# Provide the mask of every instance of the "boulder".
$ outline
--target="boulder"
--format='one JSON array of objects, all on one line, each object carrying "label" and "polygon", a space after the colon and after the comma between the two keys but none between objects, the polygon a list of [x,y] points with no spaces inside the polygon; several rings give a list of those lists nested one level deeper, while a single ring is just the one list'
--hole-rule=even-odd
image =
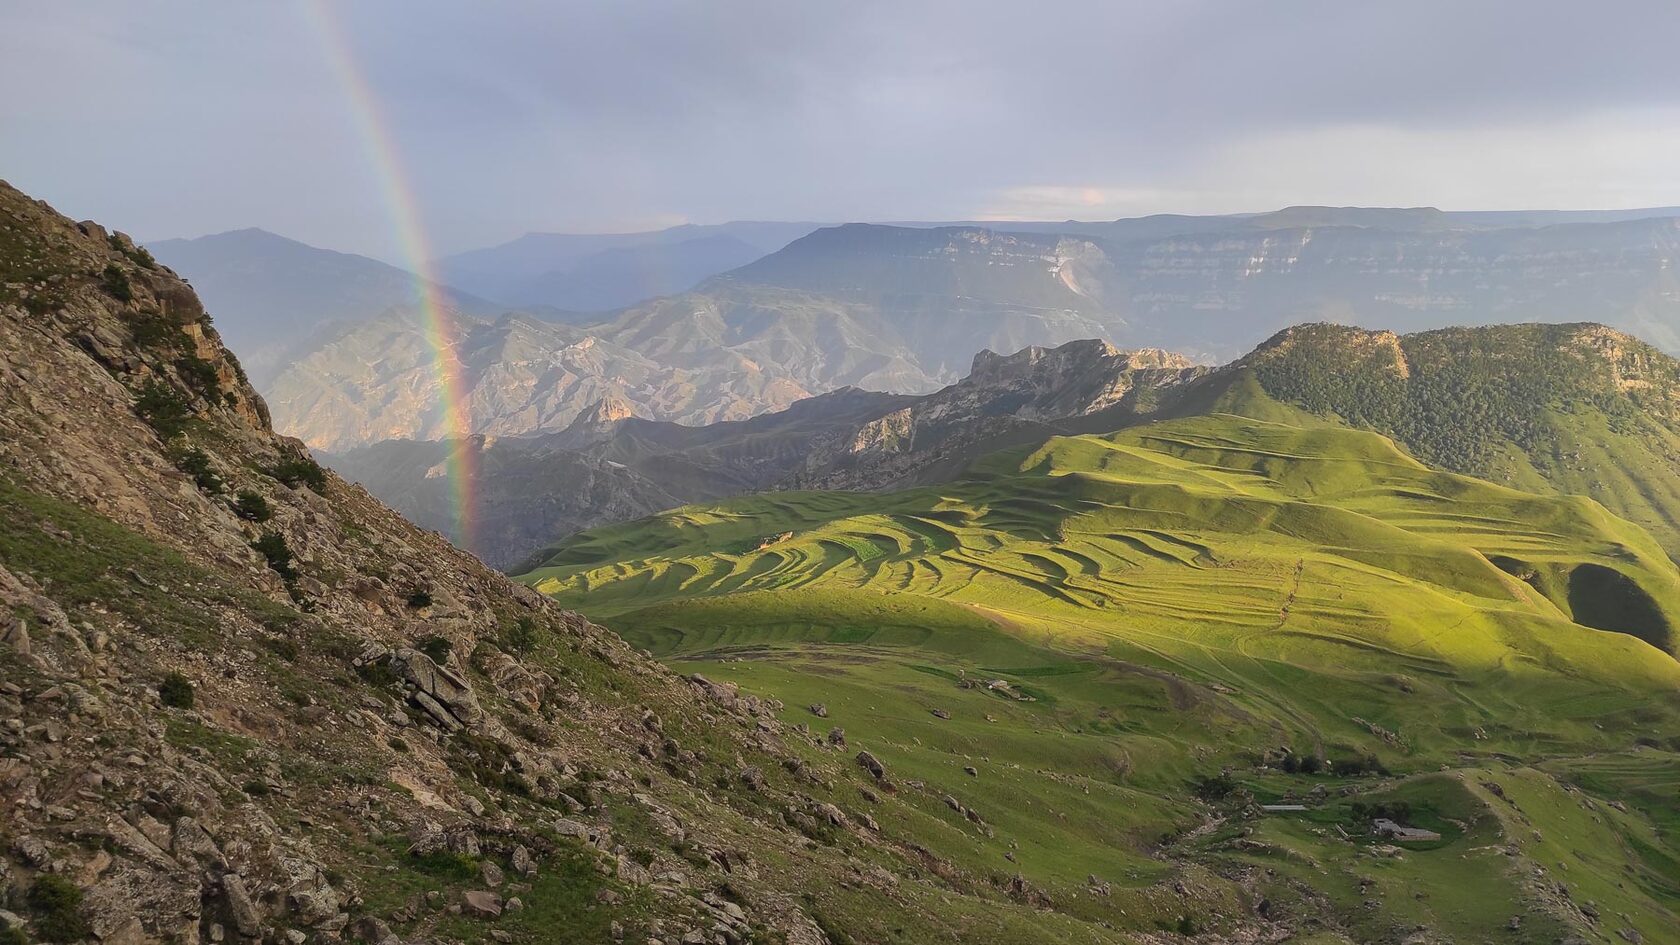
[{"label": "boulder", "polygon": [[870,773],[878,781],[884,780],[886,776],[885,766],[868,751],[860,751],[856,757],[857,763]]},{"label": "boulder", "polygon": [[510,864],[513,870],[523,876],[531,876],[537,872],[537,863],[525,846],[521,844],[514,847],[510,857]]},{"label": "boulder", "polygon": [[262,931],[261,916],[241,876],[230,872],[222,877],[222,886],[228,905],[229,913],[239,934],[250,938],[257,935]]},{"label": "boulder", "polygon": [[474,725],[482,719],[483,711],[467,681],[457,673],[436,663],[424,653],[416,649],[405,647],[397,649],[390,659],[390,667],[412,690],[412,695],[417,704],[436,719],[440,708],[461,725]]},{"label": "boulder", "polygon": [[400,945],[400,940],[385,922],[373,916],[365,916],[356,922],[353,928],[354,935],[370,945]]},{"label": "boulder", "polygon": [[462,894],[462,910],[464,914],[482,918],[498,918],[504,910],[504,901],[499,894],[486,890],[470,890]]}]

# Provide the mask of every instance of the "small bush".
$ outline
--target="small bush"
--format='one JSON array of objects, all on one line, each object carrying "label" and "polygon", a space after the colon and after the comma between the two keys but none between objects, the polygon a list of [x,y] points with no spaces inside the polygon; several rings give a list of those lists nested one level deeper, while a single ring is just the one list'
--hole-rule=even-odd
[{"label": "small bush", "polygon": [[45,874],[36,878],[26,896],[27,906],[36,915],[35,928],[40,937],[47,942],[60,943],[74,942],[90,937],[91,931],[81,911],[83,892],[69,880],[59,875]]},{"label": "small bush", "polygon": [[262,495],[250,490],[241,490],[238,494],[235,506],[236,514],[249,521],[261,523],[269,520],[272,516],[272,510],[268,502]]},{"label": "small bush", "polygon": [[164,705],[171,708],[189,709],[193,707],[195,698],[195,691],[189,679],[179,672],[172,672],[166,676],[158,688],[158,693]]},{"label": "small bush", "polygon": [[1323,768],[1323,761],[1316,756],[1311,755],[1300,758],[1299,769],[1300,773],[1310,775],[1319,773]]},{"label": "small bush", "polygon": [[28,939],[21,926],[7,924],[0,928],[0,945],[29,945]]},{"label": "small bush", "polygon": [[286,662],[295,663],[301,655],[301,649],[295,641],[286,637],[265,638],[261,644],[267,650]]},{"label": "small bush", "polygon": [[1328,768],[1336,775],[1342,777],[1357,777],[1365,775],[1388,775],[1389,771],[1375,754],[1368,754],[1362,758],[1339,759],[1328,762]]},{"label": "small bush", "polygon": [[1194,790],[1197,796],[1205,800],[1216,800],[1225,798],[1235,791],[1237,786],[1235,782],[1228,773],[1223,772],[1214,776],[1204,776],[1195,781]]},{"label": "small bush", "polygon": [[191,477],[200,489],[212,494],[220,494],[225,489],[225,483],[212,467],[210,457],[200,449],[193,448],[176,453],[173,458],[176,467]]},{"label": "small bush", "polygon": [[318,493],[322,493],[326,485],[325,472],[320,465],[308,456],[287,456],[267,470],[272,477],[289,486],[295,487],[303,485]]},{"label": "small bush", "polygon": [[166,384],[153,380],[142,387],[137,396],[135,410],[138,416],[155,430],[161,438],[167,440],[183,431],[192,415],[188,402],[178,391]]},{"label": "small bush", "polygon": [[143,348],[163,348],[178,349],[185,346],[187,339],[179,324],[160,313],[153,311],[139,313],[129,321],[132,336],[136,345]]},{"label": "small bush", "polygon": [[368,663],[355,668],[357,675],[365,682],[377,688],[388,688],[398,683],[399,679],[387,663],[381,661]]},{"label": "small bush", "polygon": [[407,604],[410,608],[417,609],[428,607],[432,605],[433,601],[432,596],[428,590],[422,588],[414,591],[407,597]]},{"label": "small bush", "polygon": [[394,751],[401,754],[405,754],[410,753],[411,749],[409,745],[405,740],[398,736],[392,736],[388,738],[388,746]]},{"label": "small bush", "polygon": [[416,648],[440,665],[446,662],[452,650],[453,643],[443,636],[431,635],[417,642]]},{"label": "small bush", "polygon": [[108,243],[111,249],[122,254],[141,267],[148,269],[154,269],[156,264],[155,259],[146,247],[136,244],[129,244],[113,233],[108,235]]},{"label": "small bush", "polygon": [[221,389],[221,380],[215,365],[208,360],[189,354],[175,360],[175,367],[186,383],[195,390],[203,394],[212,395],[219,393]]},{"label": "small bush", "polygon": [[1409,824],[1411,812],[1410,803],[1404,800],[1371,804],[1357,801],[1351,804],[1350,812],[1354,822],[1358,824],[1367,824],[1376,819],[1383,818],[1402,825]]},{"label": "small bush", "polygon": [[249,796],[256,797],[261,797],[269,795],[271,790],[268,784],[264,781],[254,779],[246,781],[242,786],[242,791]]},{"label": "small bush", "polygon": [[289,584],[298,578],[298,574],[293,564],[293,556],[284,536],[275,532],[266,532],[252,544],[252,548],[262,554],[270,568],[279,574]]},{"label": "small bush", "polygon": [[102,278],[103,287],[107,293],[117,300],[126,304],[133,300],[133,292],[127,273],[121,268],[115,264],[108,264],[103,271]]},{"label": "small bush", "polygon": [[503,626],[502,641],[503,648],[518,655],[528,654],[535,646],[538,641],[537,625],[531,618],[521,617],[515,623]]}]

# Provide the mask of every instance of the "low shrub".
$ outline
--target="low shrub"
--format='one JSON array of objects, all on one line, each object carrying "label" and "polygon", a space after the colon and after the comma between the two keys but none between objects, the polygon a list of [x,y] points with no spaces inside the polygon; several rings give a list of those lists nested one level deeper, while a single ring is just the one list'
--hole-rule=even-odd
[{"label": "low shrub", "polygon": [[71,943],[87,938],[92,934],[88,923],[81,911],[83,892],[73,882],[59,875],[43,874],[35,879],[26,896],[27,906],[35,916],[34,929],[44,941],[55,943]]},{"label": "low shrub", "polygon": [[195,691],[189,679],[181,673],[171,671],[158,686],[159,696],[164,705],[171,708],[189,709],[193,707],[195,699]]},{"label": "low shrub", "polygon": [[208,360],[189,354],[176,359],[174,363],[177,371],[190,387],[202,394],[209,395],[219,394],[221,387],[221,380],[216,366]]},{"label": "low shrub", "polygon": [[114,298],[126,304],[132,301],[134,297],[132,288],[127,273],[120,267],[113,263],[106,266],[102,274],[102,284],[105,291]]},{"label": "low shrub", "polygon": [[431,635],[417,642],[416,648],[440,665],[446,662],[452,650],[453,644],[449,639],[436,635]]},{"label": "low shrub", "polygon": [[528,654],[538,642],[537,622],[528,617],[521,617],[516,622],[502,625],[501,642],[504,649],[518,655]]},{"label": "low shrub", "polygon": [[135,404],[136,414],[156,431],[160,438],[167,440],[183,431],[192,415],[187,399],[172,387],[159,381],[153,380],[146,383],[138,392]]},{"label": "low shrub", "polygon": [[301,485],[321,494],[327,485],[325,472],[320,465],[308,456],[295,455],[285,457],[267,470],[269,475],[288,486],[296,487]]},{"label": "low shrub", "polygon": [[241,490],[238,494],[235,506],[236,514],[249,521],[260,523],[269,520],[272,516],[272,510],[266,499],[256,492],[249,490]]},{"label": "low shrub", "polygon": [[1235,791],[1237,786],[1235,782],[1228,773],[1222,771],[1219,775],[1199,777],[1194,784],[1193,789],[1196,795],[1205,800],[1217,800],[1225,798]]},{"label": "low shrub", "polygon": [[224,491],[225,483],[212,467],[210,458],[202,449],[192,448],[175,453],[173,459],[177,468],[191,477],[200,489],[212,494],[219,494]]},{"label": "low shrub", "polygon": [[296,581],[298,574],[293,564],[293,555],[284,536],[276,532],[266,532],[252,543],[252,548],[263,555],[269,567],[277,573],[289,584]]}]

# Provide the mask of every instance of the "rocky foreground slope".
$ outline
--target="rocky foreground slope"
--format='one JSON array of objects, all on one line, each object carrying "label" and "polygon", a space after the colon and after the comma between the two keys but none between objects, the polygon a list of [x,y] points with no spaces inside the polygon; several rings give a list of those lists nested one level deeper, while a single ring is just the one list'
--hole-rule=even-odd
[{"label": "rocky foreground slope", "polygon": [[1115,941],[1117,933],[1034,907],[1028,889],[957,869],[876,821],[902,802],[853,759],[865,746],[783,725],[770,703],[700,677],[678,678],[607,632],[510,583],[311,461],[300,442],[279,436],[190,289],[122,235],[70,220],[0,184],[0,726],[0,924],[7,941],[272,943],[442,941],[829,942],[882,940]]}]

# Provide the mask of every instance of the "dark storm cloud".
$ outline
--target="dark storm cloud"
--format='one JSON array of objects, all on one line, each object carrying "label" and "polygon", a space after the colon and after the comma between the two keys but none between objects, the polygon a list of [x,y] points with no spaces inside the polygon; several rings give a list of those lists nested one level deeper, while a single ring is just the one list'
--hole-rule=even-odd
[{"label": "dark storm cloud", "polygon": [[[1052,216],[1259,209],[1286,202],[1427,203],[1457,206],[1620,205],[1680,203],[1680,4],[1509,2],[746,3],[426,4],[392,1],[329,6],[377,96],[438,244],[448,250],[540,229],[622,228],[735,218],[874,219]],[[78,214],[118,220],[148,237],[257,224],[326,245],[388,254],[392,245],[365,149],[304,4],[11,3],[0,15],[0,174]]]}]

